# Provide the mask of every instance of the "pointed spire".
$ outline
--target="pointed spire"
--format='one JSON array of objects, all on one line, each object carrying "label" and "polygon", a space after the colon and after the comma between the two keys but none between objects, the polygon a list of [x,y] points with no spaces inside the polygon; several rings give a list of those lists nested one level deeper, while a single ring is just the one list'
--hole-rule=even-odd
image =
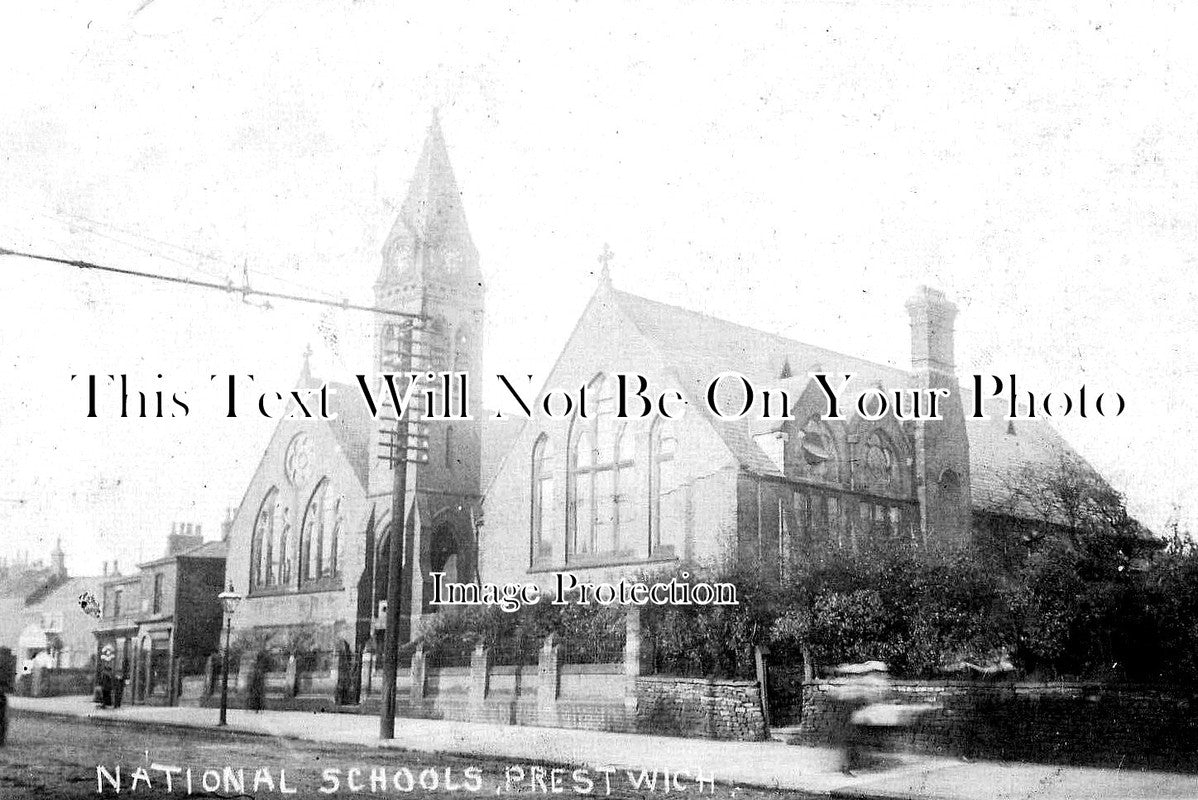
[{"label": "pointed spire", "polygon": [[436,110],[434,110],[422,150],[411,180],[407,196],[383,248],[383,264],[377,282],[380,286],[397,282],[411,273],[422,278],[455,279],[465,277],[478,280],[478,253],[471,238],[465,213]]}]

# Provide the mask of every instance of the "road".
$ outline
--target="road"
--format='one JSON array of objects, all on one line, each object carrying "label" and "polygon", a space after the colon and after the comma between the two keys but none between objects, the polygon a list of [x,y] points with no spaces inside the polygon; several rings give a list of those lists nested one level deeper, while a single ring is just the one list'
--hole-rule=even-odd
[{"label": "road", "polygon": [[[665,796],[663,776],[645,776],[537,765],[313,743],[211,730],[189,730],[15,712],[11,715],[8,745],[0,749],[0,800],[115,797],[158,798],[188,797],[190,771],[190,796],[312,799],[349,796],[455,798],[520,795],[522,800],[532,800],[536,796],[645,798]],[[682,774],[671,778],[669,796],[729,800],[789,800],[803,795],[698,783]],[[646,782],[654,777],[653,790]]]}]

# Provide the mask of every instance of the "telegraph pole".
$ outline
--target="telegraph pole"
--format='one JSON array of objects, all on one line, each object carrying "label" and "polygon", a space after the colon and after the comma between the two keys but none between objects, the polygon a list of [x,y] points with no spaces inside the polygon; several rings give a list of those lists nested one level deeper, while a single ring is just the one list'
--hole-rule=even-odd
[{"label": "telegraph pole", "polygon": [[[419,420],[422,394],[413,393],[412,402],[402,415],[396,407],[396,424],[394,430],[385,429],[379,432],[390,439],[380,442],[386,452],[380,458],[389,462],[393,472],[391,527],[387,569],[387,608],[385,622],[383,684],[379,731],[379,739],[392,739],[394,735],[401,609],[404,541],[415,501],[417,464],[427,460],[427,437],[424,430],[424,423]],[[423,308],[422,317],[401,322],[394,363],[401,377],[422,371],[425,363],[422,338]]]}]

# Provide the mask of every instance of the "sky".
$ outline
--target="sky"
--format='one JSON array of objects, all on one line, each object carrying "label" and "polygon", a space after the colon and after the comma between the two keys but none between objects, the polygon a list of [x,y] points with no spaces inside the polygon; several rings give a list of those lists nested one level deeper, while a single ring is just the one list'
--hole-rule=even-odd
[{"label": "sky", "polygon": [[[402,200],[434,107],[438,110],[487,282],[485,372],[545,376],[595,287],[598,253],[609,243],[616,287],[883,363],[909,364],[906,298],[922,283],[943,289],[957,304],[957,372],[1016,375],[1021,390],[1122,393],[1128,406],[1121,418],[1060,419],[1056,427],[1124,493],[1133,512],[1158,530],[1174,519],[1198,529],[1198,483],[1191,475],[1197,420],[1198,58],[1191,43],[1198,12],[1190,3],[772,2],[434,3],[129,0],[102,4],[63,1],[6,8],[0,62],[0,247],[224,283],[369,303],[381,246]],[[60,537],[72,574],[98,573],[104,560],[127,566],[159,555],[173,521],[200,523],[212,539],[227,508],[238,505],[275,423],[261,418],[224,419],[207,399],[183,419],[86,418],[86,387],[71,375],[126,374],[135,389],[207,397],[209,374],[254,374],[259,386],[289,390],[310,344],[314,372],[333,379],[371,369],[364,314],[177,287],[0,255],[0,444],[7,476],[0,491],[0,555],[45,558]]]}]

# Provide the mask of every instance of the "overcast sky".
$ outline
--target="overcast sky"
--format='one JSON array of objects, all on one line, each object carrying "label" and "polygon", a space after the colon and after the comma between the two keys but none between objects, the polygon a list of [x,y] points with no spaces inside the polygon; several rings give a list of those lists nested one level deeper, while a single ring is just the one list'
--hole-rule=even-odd
[{"label": "overcast sky", "polygon": [[[617,287],[881,362],[909,364],[905,298],[921,282],[943,288],[958,304],[958,371],[1018,375],[1022,389],[1121,392],[1129,405],[1120,419],[1063,420],[1057,427],[1129,497],[1133,511],[1160,528],[1179,505],[1192,526],[1197,516],[1196,445],[1198,188],[1198,14],[1192,5],[947,2],[657,3],[441,3],[130,0],[22,4],[4,11],[0,72],[0,245],[168,274],[238,282],[244,264],[253,286],[369,302],[382,242],[401,202],[433,108],[437,106],[487,280],[486,372],[546,373],[594,287],[597,253],[610,242]],[[127,565],[159,555],[172,521],[197,521],[214,538],[225,507],[238,504],[274,424],[261,419],[224,420],[206,399],[186,419],[86,419],[85,391],[70,374],[128,373],[138,388],[203,394],[209,373],[253,373],[264,386],[290,388],[310,342],[317,373],[331,377],[370,370],[363,315],[278,302],[267,311],[229,294],[179,288],[0,256],[0,446],[7,475],[0,493],[1,552],[44,557],[60,535],[73,573],[96,573],[112,557]]]}]

